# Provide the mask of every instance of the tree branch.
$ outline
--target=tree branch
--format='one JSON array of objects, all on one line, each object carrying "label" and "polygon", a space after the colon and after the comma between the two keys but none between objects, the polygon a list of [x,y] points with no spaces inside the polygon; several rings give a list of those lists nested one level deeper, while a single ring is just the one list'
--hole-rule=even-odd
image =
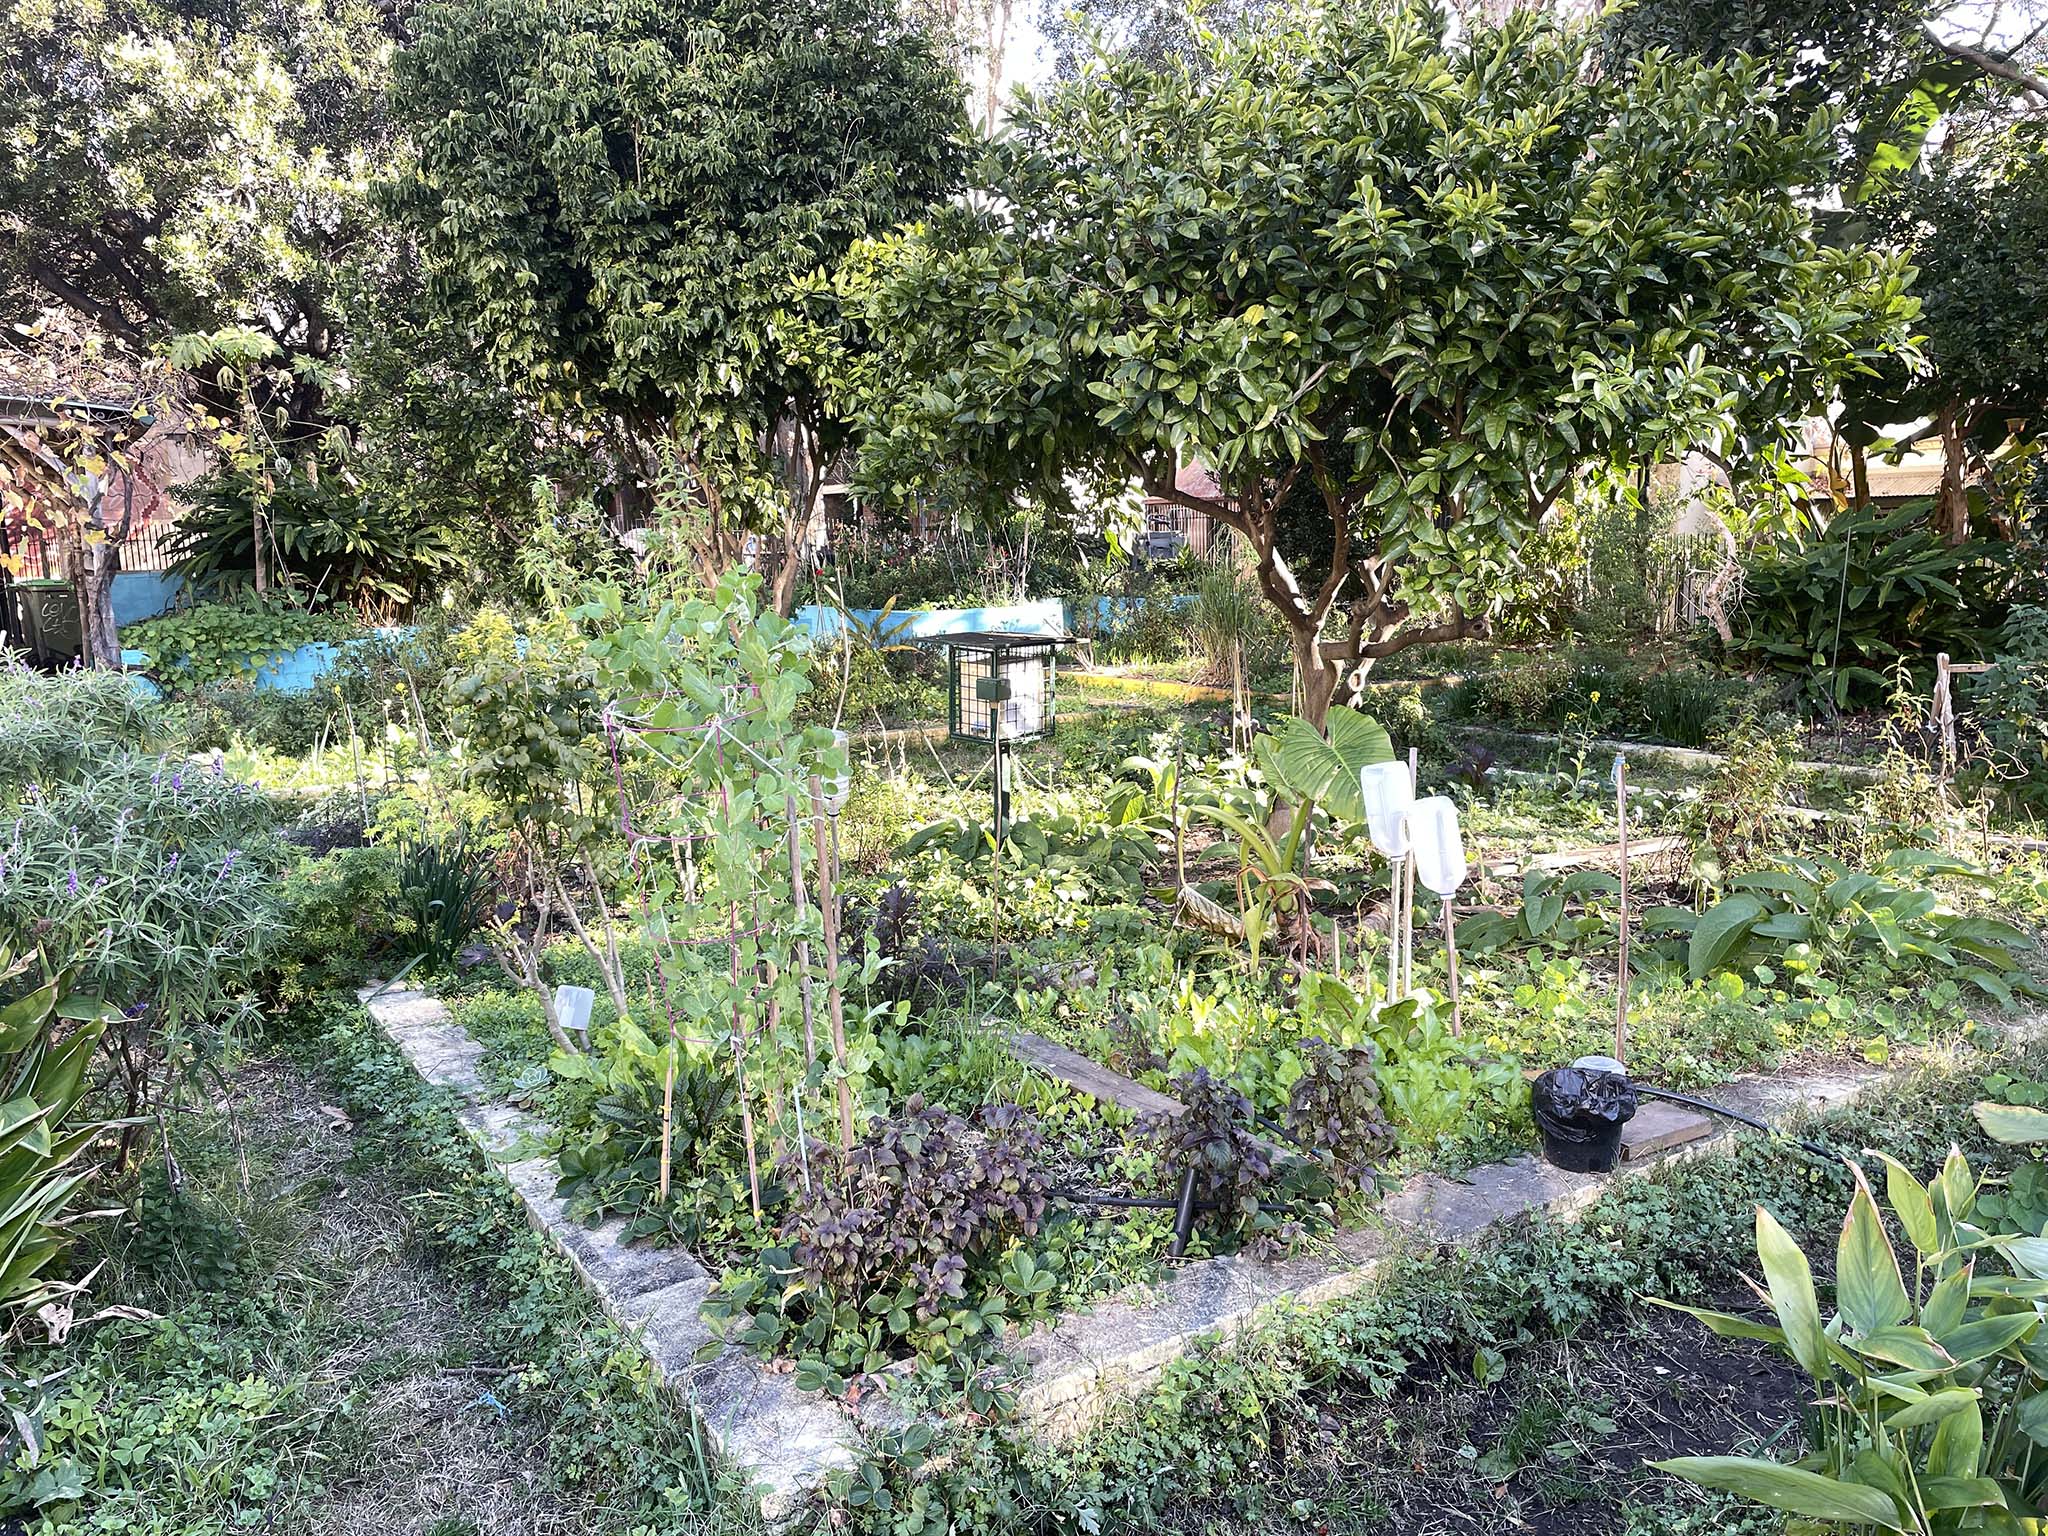
[{"label": "tree branch", "polygon": [[1964,43],[1950,41],[1941,37],[1924,19],[1920,24],[1923,35],[1939,50],[1950,57],[1971,64],[1988,74],[2019,86],[2029,94],[2048,102],[2048,79],[2020,66],[2007,57]]},{"label": "tree branch", "polygon": [[1451,619],[1401,630],[1360,648],[1360,659],[1381,659],[1417,645],[1443,643],[1472,638],[1484,638],[1490,634],[1490,620],[1484,617],[1470,618],[1459,612]]}]

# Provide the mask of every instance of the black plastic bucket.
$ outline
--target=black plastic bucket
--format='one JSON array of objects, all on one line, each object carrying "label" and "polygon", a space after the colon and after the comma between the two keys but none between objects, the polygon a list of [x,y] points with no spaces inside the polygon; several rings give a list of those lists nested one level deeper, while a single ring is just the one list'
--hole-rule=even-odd
[{"label": "black plastic bucket", "polygon": [[1562,1170],[1581,1173],[1609,1173],[1618,1166],[1624,1121],[1596,1121],[1588,1130],[1584,1140],[1570,1140],[1541,1127],[1541,1145],[1545,1160]]},{"label": "black plastic bucket", "polygon": [[1544,1159],[1562,1170],[1581,1173],[1608,1173],[1618,1165],[1624,1126],[1637,1110],[1637,1094],[1625,1074],[1575,1067],[1547,1071],[1532,1086],[1531,1109],[1539,1131]]}]

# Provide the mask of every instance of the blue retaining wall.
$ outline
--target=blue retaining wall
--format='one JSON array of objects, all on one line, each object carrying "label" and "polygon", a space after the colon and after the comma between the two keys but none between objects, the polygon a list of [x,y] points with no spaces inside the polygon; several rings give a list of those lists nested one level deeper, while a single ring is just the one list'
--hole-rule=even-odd
[{"label": "blue retaining wall", "polygon": [[[849,609],[856,624],[866,630],[882,622],[881,640],[898,643],[948,634],[979,631],[1059,635],[1068,634],[1066,604],[1059,600],[1045,600],[1021,604],[978,608],[894,610],[884,624],[882,609]],[[809,605],[796,609],[792,618],[820,639],[838,635],[843,622],[840,610],[820,605]]]},{"label": "blue retaining wall", "polygon": [[156,617],[168,611],[176,604],[183,590],[183,578],[168,573],[144,571],[124,571],[116,573],[112,584],[111,601],[117,625],[127,625]]}]

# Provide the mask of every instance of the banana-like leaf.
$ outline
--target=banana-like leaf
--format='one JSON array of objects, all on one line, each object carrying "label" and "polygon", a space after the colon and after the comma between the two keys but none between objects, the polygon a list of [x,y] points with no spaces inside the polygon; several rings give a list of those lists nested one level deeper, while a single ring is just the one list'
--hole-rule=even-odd
[{"label": "banana-like leaf", "polygon": [[1288,717],[1277,730],[1259,740],[1254,748],[1259,765],[1276,792],[1289,800],[1313,800],[1328,809],[1340,822],[1355,823],[1365,819],[1359,773],[1364,766],[1394,761],[1393,743],[1385,730],[1373,718],[1347,706],[1331,706],[1325,721],[1326,736],[1300,717]]},{"label": "banana-like leaf", "polygon": [[1794,1515],[1899,1530],[1905,1527],[1894,1501],[1880,1490],[1759,1459],[1729,1456],[1678,1458],[1651,1463],[1657,1468],[1707,1488],[1730,1493]]}]

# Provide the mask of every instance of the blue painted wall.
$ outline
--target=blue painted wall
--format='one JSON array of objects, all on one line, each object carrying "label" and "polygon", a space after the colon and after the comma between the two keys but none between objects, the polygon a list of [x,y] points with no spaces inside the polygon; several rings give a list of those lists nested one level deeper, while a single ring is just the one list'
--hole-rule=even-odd
[{"label": "blue painted wall", "polygon": [[139,571],[122,571],[115,574],[111,596],[112,605],[117,625],[127,625],[156,617],[168,611],[176,604],[183,590],[183,578],[168,573]]},{"label": "blue painted wall", "polygon": [[[947,634],[979,631],[1058,635],[1068,634],[1066,604],[1057,599],[994,607],[906,610],[891,611],[880,637],[886,641],[901,642]],[[819,605],[809,605],[796,609],[793,618],[819,639],[838,635],[843,621],[838,609]],[[883,609],[854,609],[849,611],[857,624],[867,628],[881,620]]]}]

